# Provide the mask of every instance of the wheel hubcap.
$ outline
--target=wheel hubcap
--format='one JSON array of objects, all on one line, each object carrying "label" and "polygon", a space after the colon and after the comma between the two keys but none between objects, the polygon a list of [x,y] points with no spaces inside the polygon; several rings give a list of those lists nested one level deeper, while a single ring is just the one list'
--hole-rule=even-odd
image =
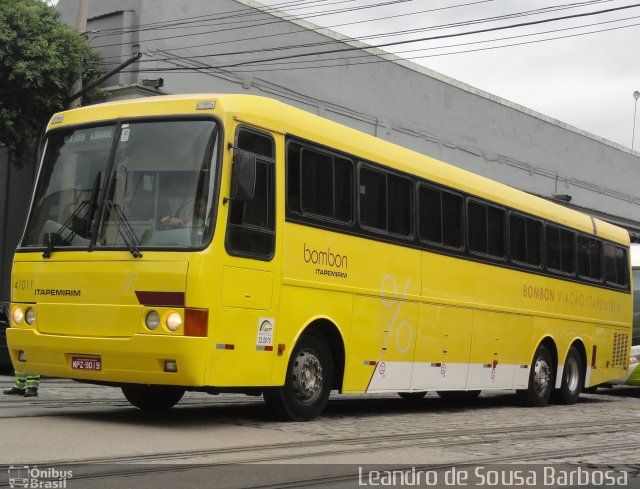
[{"label": "wheel hubcap", "polygon": [[579,370],[577,360],[571,357],[565,366],[566,372],[566,380],[567,386],[570,392],[574,392],[578,389],[579,381]]},{"label": "wheel hubcap", "polygon": [[307,349],[300,352],[292,369],[293,387],[296,398],[304,402],[309,402],[315,399],[319,394],[322,388],[323,380],[323,371],[321,363],[315,354]]},{"label": "wheel hubcap", "polygon": [[539,357],[536,361],[534,368],[534,386],[535,390],[538,395],[543,396],[549,388],[551,380],[551,370],[549,365],[544,358]]}]

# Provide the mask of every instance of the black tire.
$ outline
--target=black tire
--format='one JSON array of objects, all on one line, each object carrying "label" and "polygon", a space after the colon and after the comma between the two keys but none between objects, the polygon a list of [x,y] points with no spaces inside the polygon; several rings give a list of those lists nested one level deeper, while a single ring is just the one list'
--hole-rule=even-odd
[{"label": "black tire", "polygon": [[523,404],[534,407],[541,407],[547,404],[553,390],[554,384],[554,368],[551,355],[548,348],[544,345],[540,344],[535,352],[531,366],[529,378],[528,388],[517,392],[519,398]]},{"label": "black tire", "polygon": [[145,411],[163,411],[171,408],[180,401],[186,391],[182,388],[167,386],[128,384],[121,387],[123,393],[126,399],[134,406]]},{"label": "black tire", "polygon": [[416,392],[399,392],[398,395],[403,399],[406,401],[411,402],[415,402],[419,401],[424,398],[427,393],[427,391],[418,391]]},{"label": "black tire", "polygon": [[469,391],[437,391],[437,393],[441,399],[449,402],[462,403],[467,403],[475,401],[479,396],[481,392],[480,390],[471,390]]},{"label": "black tire", "polygon": [[582,358],[578,350],[572,346],[567,355],[564,366],[560,389],[554,390],[552,394],[553,401],[559,404],[570,405],[575,404],[578,400],[583,387],[584,377]]},{"label": "black tire", "polygon": [[312,333],[306,333],[298,341],[290,357],[283,386],[265,389],[264,394],[265,401],[269,407],[279,419],[287,421],[307,421],[315,418],[321,414],[327,404],[333,381],[333,366],[331,352],[324,338]]}]

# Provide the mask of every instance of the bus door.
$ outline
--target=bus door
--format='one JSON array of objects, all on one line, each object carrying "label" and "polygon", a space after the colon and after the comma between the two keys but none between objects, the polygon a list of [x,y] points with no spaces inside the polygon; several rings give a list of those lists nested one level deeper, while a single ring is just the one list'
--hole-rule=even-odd
[{"label": "bus door", "polygon": [[213,327],[215,340],[214,365],[218,360],[219,369],[214,366],[212,380],[216,385],[255,386],[269,384],[275,347],[275,336],[278,327],[276,316],[278,273],[274,257],[276,244],[275,225],[276,188],[275,181],[275,140],[269,133],[240,125],[235,133],[234,153],[241,152],[252,161],[255,157],[255,188],[251,199],[235,200],[231,189],[225,238],[225,251],[223,263],[221,300],[222,304],[219,320]]}]

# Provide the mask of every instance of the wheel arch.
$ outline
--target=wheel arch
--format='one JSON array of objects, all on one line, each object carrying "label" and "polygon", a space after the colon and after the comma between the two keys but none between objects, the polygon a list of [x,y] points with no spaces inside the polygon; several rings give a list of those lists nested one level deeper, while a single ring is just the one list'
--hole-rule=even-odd
[{"label": "wheel arch", "polygon": [[558,373],[559,362],[559,358],[557,346],[555,341],[552,337],[548,335],[541,339],[536,346],[535,349],[537,349],[539,345],[543,345],[547,347],[551,355],[551,359],[553,363],[554,383]]},{"label": "wheel arch", "polygon": [[582,377],[583,386],[586,385],[587,361],[587,354],[586,349],[584,343],[581,338],[577,338],[572,341],[570,346],[565,355],[565,360],[571,347],[575,347],[579,353],[581,357],[582,369]]},{"label": "wheel arch", "polygon": [[333,389],[342,390],[346,358],[345,343],[341,330],[334,321],[326,317],[317,317],[310,320],[300,331],[295,340],[294,345],[298,342],[300,338],[306,334],[314,334],[322,337],[327,343],[332,355],[333,370],[334,374]]}]

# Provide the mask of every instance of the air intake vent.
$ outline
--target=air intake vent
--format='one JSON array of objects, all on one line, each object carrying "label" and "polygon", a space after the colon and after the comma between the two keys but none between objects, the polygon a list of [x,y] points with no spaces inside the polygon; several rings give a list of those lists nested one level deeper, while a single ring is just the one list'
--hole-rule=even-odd
[{"label": "air intake vent", "polygon": [[627,359],[629,355],[628,334],[624,333],[614,333],[614,337],[612,357],[612,367],[626,367],[627,363]]}]

